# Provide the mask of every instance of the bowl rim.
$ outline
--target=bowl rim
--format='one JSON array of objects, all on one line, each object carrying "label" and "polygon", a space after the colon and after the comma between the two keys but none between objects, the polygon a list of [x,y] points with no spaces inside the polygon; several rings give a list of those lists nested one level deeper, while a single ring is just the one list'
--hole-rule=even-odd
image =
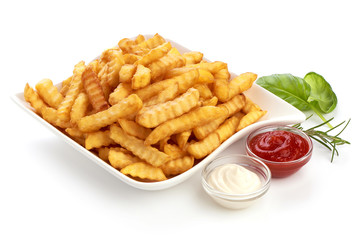
[{"label": "bowl rim", "polygon": [[[270,125],[262,127],[256,129],[250,133],[247,137],[245,145],[246,151],[251,156],[256,158],[266,163],[274,165],[288,165],[301,162],[307,160],[311,156],[313,149],[313,143],[310,137],[303,131],[297,128],[291,126],[283,125]],[[257,155],[253,152],[251,150],[249,146],[250,140],[254,137],[261,133],[272,131],[274,131],[275,130],[281,130],[291,132],[296,134],[304,138],[308,144],[309,146],[308,152],[303,156],[297,159],[289,161],[278,162],[265,159]]]},{"label": "bowl rim", "polygon": [[[234,154],[229,154],[220,156],[214,159],[208,163],[204,166],[201,173],[201,177],[202,185],[206,192],[213,197],[215,196],[226,200],[230,200],[243,201],[248,200],[255,199],[261,196],[266,193],[270,186],[272,174],[269,168],[265,163],[258,159],[254,157],[244,154],[240,154],[236,153]],[[238,157],[250,159],[257,164],[252,164],[252,166],[259,165],[265,169],[264,174],[264,181],[259,189],[255,191],[247,193],[239,194],[233,194],[220,191],[214,188],[207,182],[206,178],[211,171],[207,172],[207,168],[213,163],[220,160],[226,158],[230,157]],[[251,163],[246,165],[251,166]],[[224,163],[223,165],[229,163]]]}]

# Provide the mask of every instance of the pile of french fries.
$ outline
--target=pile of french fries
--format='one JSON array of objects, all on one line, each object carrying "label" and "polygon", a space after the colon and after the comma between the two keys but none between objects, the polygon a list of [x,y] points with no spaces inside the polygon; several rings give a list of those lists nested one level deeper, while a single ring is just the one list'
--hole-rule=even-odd
[{"label": "pile of french fries", "polygon": [[147,39],[142,35],[138,35],[135,40],[125,38],[119,41],[118,46],[106,50],[96,59],[87,64],[82,61],[75,65],[72,76],[62,82],[62,86],[58,89],[50,79],[44,79],[37,83],[34,89],[26,84],[24,91],[24,98],[41,117],[77,142],[126,175],[140,181],[162,181],[182,173],[193,167],[195,163],[211,153],[233,134],[260,119],[266,112],[242,93],[250,88],[258,76],[253,73],[245,73],[231,79],[227,64],[219,61],[209,62],[203,60],[203,54],[199,52],[187,52],[182,54],[161,36],[157,34]]}]

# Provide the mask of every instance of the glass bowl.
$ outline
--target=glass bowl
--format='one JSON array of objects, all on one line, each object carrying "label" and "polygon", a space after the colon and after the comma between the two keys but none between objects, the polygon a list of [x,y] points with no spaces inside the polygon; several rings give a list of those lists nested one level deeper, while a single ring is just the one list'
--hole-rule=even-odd
[{"label": "glass bowl", "polygon": [[[296,128],[288,126],[266,126],[268,127],[263,127],[256,130],[249,134],[246,141],[246,151],[248,155],[256,158],[260,160],[266,164],[270,168],[273,178],[279,178],[286,177],[295,173],[301,168],[310,160],[312,153],[313,148],[313,144],[310,138],[307,134],[300,130]],[[274,161],[268,160],[258,156],[251,150],[250,145],[251,140],[257,135],[262,133],[275,131],[278,130],[287,131],[298,135],[304,139],[308,143],[309,148],[305,155],[301,157],[294,160],[288,161]]]},{"label": "glass bowl", "polygon": [[[257,200],[263,196],[269,189],[271,177],[271,173],[268,167],[262,162],[255,158],[246,155],[238,154],[232,154],[217,158],[207,164],[204,168],[201,175],[202,179],[202,185],[206,193],[217,203],[226,208],[233,209],[242,209],[247,207],[253,204]],[[241,166],[255,173],[259,177],[260,181],[260,187],[256,190],[250,192],[239,194],[232,194],[221,191],[214,188],[209,182],[209,177],[216,168],[226,164],[236,164]]]}]

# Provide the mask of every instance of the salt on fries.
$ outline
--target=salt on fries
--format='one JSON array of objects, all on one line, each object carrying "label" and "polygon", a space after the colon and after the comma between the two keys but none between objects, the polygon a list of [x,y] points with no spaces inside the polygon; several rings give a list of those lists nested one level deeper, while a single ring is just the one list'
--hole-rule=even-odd
[{"label": "salt on fries", "polygon": [[36,84],[35,89],[26,84],[24,91],[24,98],[33,108],[36,113],[90,151],[96,154],[122,173],[139,181],[162,181],[187,171],[212,152],[236,132],[259,120],[266,112],[244,95],[244,91],[248,90],[257,78],[256,74],[247,72],[231,79],[227,64],[220,61],[210,62],[204,61],[202,53],[193,51],[182,54],[161,36],[157,34],[147,39],[140,34],[134,40],[126,38],[119,41],[117,46],[106,50],[96,59],[87,64],[81,61],[75,65],[72,76],[63,81],[59,89],[55,87],[50,79],[43,79]]}]

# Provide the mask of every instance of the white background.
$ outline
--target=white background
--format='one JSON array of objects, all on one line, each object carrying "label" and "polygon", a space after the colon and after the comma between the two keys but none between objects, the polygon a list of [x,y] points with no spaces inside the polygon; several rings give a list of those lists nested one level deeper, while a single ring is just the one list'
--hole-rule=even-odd
[{"label": "white background", "polygon": [[[248,1],[153,1],[1,1],[0,8],[1,127],[0,206],[0,239],[176,239],[181,239],[193,236],[202,239],[213,238],[280,239],[359,239],[359,169],[360,165],[358,139],[354,132],[358,130],[359,95],[358,91],[360,44],[359,30],[360,22],[359,5],[354,1]],[[33,86],[43,78],[49,78],[57,83],[71,75],[73,67],[80,59],[88,62],[103,50],[116,44],[123,37],[158,33],[191,49],[203,52],[208,59],[227,62],[230,70],[236,73],[251,71],[261,76],[277,73],[290,73],[302,77],[308,72],[314,71],[324,76],[332,86],[338,97],[338,108],[326,117],[335,116],[334,124],[352,117],[352,122],[342,136],[353,143],[339,148],[340,155],[330,164],[330,152],[316,143],[312,160],[299,173],[284,179],[275,179],[267,195],[255,205],[242,211],[232,211],[219,207],[202,191],[199,172],[187,181],[171,189],[159,191],[146,191],[135,189],[123,183],[74,150],[14,104],[10,99],[11,94],[23,91],[26,81]],[[306,125],[321,122],[316,117]]]}]

